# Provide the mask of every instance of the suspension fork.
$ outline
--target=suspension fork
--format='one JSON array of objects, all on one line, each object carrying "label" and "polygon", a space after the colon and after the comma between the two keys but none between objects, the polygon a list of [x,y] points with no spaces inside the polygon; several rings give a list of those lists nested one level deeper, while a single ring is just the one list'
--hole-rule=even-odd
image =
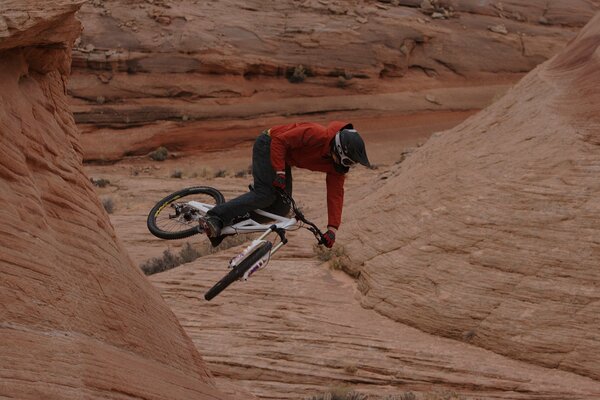
[{"label": "suspension fork", "polygon": [[279,237],[281,241],[274,247],[272,249],[269,256],[273,256],[281,247],[288,243],[288,241],[285,235],[286,231],[285,229],[277,227],[276,225],[271,225],[269,229],[262,234],[257,240],[262,240],[266,238],[270,233],[275,232]]}]

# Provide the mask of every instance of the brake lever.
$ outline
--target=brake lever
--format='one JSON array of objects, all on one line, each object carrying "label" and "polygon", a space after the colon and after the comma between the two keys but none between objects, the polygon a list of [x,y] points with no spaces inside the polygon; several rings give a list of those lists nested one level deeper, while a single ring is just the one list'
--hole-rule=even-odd
[{"label": "brake lever", "polygon": [[317,228],[312,226],[307,228],[310,232],[311,231],[316,238],[318,243],[318,245],[324,245],[326,242],[323,233]]},{"label": "brake lever", "polygon": [[301,211],[297,206],[293,198],[283,189],[277,188],[277,190],[284,201],[293,208],[296,215],[301,221],[309,225],[308,230],[313,233],[316,238],[319,245],[325,245],[326,241],[324,235],[316,225],[306,219]]}]

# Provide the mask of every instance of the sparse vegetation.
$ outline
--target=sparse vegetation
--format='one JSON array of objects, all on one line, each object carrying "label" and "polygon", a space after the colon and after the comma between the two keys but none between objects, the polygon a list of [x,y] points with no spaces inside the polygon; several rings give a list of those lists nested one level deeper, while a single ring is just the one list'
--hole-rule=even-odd
[{"label": "sparse vegetation", "polygon": [[213,178],[214,176],[213,170],[209,167],[203,167],[198,170],[194,171],[189,174],[190,178],[197,178],[199,177],[209,179]]},{"label": "sparse vegetation", "polygon": [[157,161],[163,161],[167,159],[168,157],[168,149],[162,146],[149,154],[149,156],[152,160]]},{"label": "sparse vegetation", "polygon": [[340,75],[337,79],[336,86],[340,88],[344,88],[350,85],[350,83],[344,76]]},{"label": "sparse vegetation", "polygon": [[221,244],[214,249],[207,241],[194,246],[187,242],[181,249],[178,254],[173,253],[170,248],[164,251],[162,257],[155,257],[140,264],[140,267],[145,275],[150,275],[171,269],[183,264],[188,263],[204,256],[212,254],[218,251],[237,246],[248,241],[247,235],[236,235],[225,238]]},{"label": "sparse vegetation", "polygon": [[313,249],[318,259],[322,261],[328,261],[331,268],[335,270],[339,270],[343,269],[344,263],[347,256],[346,250],[342,245],[336,244],[330,249],[316,244],[313,245]]},{"label": "sparse vegetation", "polygon": [[112,198],[110,197],[105,197],[101,199],[102,204],[104,208],[108,214],[112,214],[114,212],[115,208],[115,204]]},{"label": "sparse vegetation", "polygon": [[225,169],[218,169],[214,176],[215,178],[226,177],[227,175],[227,170]]},{"label": "sparse vegetation", "polygon": [[[443,390],[445,391],[426,393],[418,396],[414,393],[410,391],[398,394],[390,394],[383,397],[383,400],[452,400],[464,400],[464,397],[452,391]],[[368,400],[369,396],[365,394],[346,387],[338,387],[317,395],[304,399],[307,400]]]},{"label": "sparse vegetation", "polygon": [[183,177],[183,173],[180,169],[176,169],[171,173],[170,177],[172,178],[181,179]]},{"label": "sparse vegetation", "polygon": [[184,245],[179,254],[179,257],[181,261],[181,263],[187,263],[192,261],[202,256],[202,254],[188,242]]},{"label": "sparse vegetation", "polygon": [[245,169],[240,170],[236,172],[234,176],[238,178],[242,178],[252,174],[252,164]]},{"label": "sparse vegetation", "polygon": [[95,186],[101,188],[103,188],[109,185],[110,185],[110,181],[108,179],[100,178],[98,179],[90,178],[90,182]]},{"label": "sparse vegetation", "polygon": [[292,68],[288,68],[286,72],[286,76],[289,82],[294,83],[300,83],[304,81],[306,77],[311,75],[311,71],[302,65],[298,65]]},{"label": "sparse vegetation", "polygon": [[350,389],[346,387],[336,387],[327,392],[314,396],[308,398],[305,400],[367,400],[368,396],[364,394]]},{"label": "sparse vegetation", "polygon": [[384,400],[415,400],[417,399],[416,395],[412,392],[407,392],[397,395],[387,395],[387,396],[382,399]]}]

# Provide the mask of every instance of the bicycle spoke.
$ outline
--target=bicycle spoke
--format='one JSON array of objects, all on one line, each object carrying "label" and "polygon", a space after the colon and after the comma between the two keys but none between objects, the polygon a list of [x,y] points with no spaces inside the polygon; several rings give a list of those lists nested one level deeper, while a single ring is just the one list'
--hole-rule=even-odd
[{"label": "bicycle spoke", "polygon": [[[177,232],[190,229],[198,226],[198,221],[196,217],[189,220],[185,220],[183,214],[171,219],[170,216],[175,214],[175,209],[169,205],[161,209],[156,217],[156,225],[162,230],[168,232]],[[208,204],[216,204],[213,198],[207,195],[200,194],[198,195],[186,196],[185,202],[174,202],[171,204],[177,204],[185,207],[188,201],[196,201]]]}]

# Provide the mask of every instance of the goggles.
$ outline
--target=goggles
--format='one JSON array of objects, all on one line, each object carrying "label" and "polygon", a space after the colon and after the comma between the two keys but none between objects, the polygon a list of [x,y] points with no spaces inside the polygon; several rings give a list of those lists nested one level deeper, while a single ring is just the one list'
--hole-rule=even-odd
[{"label": "goggles", "polygon": [[338,156],[340,160],[340,164],[346,167],[350,167],[352,165],[356,162],[346,155],[341,144],[340,137],[340,132],[338,132],[335,137],[335,147],[336,153]]}]

